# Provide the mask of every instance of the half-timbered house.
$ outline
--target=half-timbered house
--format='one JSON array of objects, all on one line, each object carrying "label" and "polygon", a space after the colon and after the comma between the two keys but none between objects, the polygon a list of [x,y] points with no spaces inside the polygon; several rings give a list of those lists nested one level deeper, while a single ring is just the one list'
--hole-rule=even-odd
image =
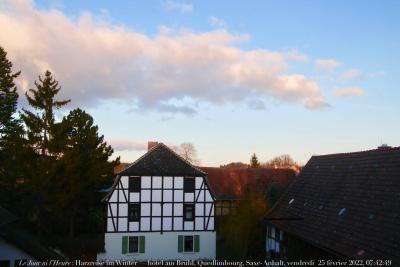
[{"label": "half-timbered house", "polygon": [[166,259],[214,259],[216,251],[216,236],[214,228],[214,197],[209,186],[206,173],[189,163],[164,144],[160,143],[149,142],[149,151],[136,161],[118,173],[111,191],[104,199],[107,206],[107,221],[105,237],[105,252],[98,254],[98,260],[106,259],[148,260]]}]

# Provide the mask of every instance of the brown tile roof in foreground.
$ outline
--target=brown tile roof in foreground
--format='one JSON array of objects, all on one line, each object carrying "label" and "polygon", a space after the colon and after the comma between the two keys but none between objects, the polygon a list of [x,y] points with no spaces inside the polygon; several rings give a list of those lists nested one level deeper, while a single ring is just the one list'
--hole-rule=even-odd
[{"label": "brown tile roof in foreground", "polygon": [[209,167],[198,167],[202,170],[207,173],[208,181],[214,194],[217,199],[239,199],[243,197],[246,187],[249,186],[257,187],[257,189],[265,191],[272,182],[276,182],[286,188],[295,178],[295,172],[291,169],[281,169],[259,168],[242,168],[236,169]]},{"label": "brown tile roof in foreground", "polygon": [[[390,148],[386,147],[368,151],[320,156],[315,156],[311,158],[295,181],[266,217],[269,222],[294,235],[319,247],[348,258],[365,259],[391,259],[397,263],[392,266],[400,266],[400,147]],[[278,220],[285,218],[303,218],[303,220]]]}]

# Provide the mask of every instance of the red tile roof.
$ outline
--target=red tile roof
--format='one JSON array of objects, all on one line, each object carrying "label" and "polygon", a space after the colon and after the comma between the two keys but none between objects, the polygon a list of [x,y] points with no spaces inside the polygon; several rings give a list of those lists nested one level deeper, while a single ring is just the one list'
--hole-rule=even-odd
[{"label": "red tile roof", "polygon": [[113,171],[115,175],[116,174],[120,172],[126,168],[131,164],[129,163],[120,163],[119,165],[115,166]]},{"label": "red tile roof", "polygon": [[243,198],[246,188],[251,187],[256,188],[261,191],[266,191],[267,187],[273,182],[278,182],[281,186],[286,187],[295,179],[295,172],[291,169],[280,169],[260,168],[234,169],[210,167],[200,167],[201,170],[207,173],[208,181],[213,192],[217,199],[238,199]]}]

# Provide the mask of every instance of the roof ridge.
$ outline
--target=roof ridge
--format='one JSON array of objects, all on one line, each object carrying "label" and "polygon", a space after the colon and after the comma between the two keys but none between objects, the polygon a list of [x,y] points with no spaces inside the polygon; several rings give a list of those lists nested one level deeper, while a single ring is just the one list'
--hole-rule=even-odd
[{"label": "roof ridge", "polygon": [[387,152],[400,151],[400,146],[398,147],[389,147],[379,148],[367,150],[356,151],[350,152],[332,153],[320,155],[314,155],[311,157],[320,157],[339,156],[348,156],[366,153],[380,153]]},{"label": "roof ridge", "polygon": [[143,155],[137,159],[131,164],[130,164],[125,168],[117,173],[115,174],[118,175],[123,172],[130,168],[136,164],[150,153],[159,148],[159,147],[163,147],[165,148],[176,156],[185,163],[197,171],[205,175],[207,174],[202,170],[195,166],[187,160],[185,159],[176,152],[171,148],[162,142],[158,142],[157,145],[156,145],[151,148]]},{"label": "roof ridge", "polygon": [[163,143],[159,142],[160,143],[156,143],[158,144],[154,146],[149,149],[148,150],[147,152],[137,159],[132,163],[127,165],[128,166],[117,173],[115,174],[117,175],[123,172],[129,168],[133,166],[139,161],[147,155],[158,147],[162,144],[165,146]]},{"label": "roof ridge", "polygon": [[201,169],[202,168],[216,169],[234,171],[241,170],[239,171],[248,170],[253,171],[262,170],[266,170],[281,171],[285,171],[292,170],[291,168],[287,167],[277,168],[269,167],[251,168],[240,168],[242,167],[233,168],[215,167],[200,166],[199,168]]},{"label": "roof ridge", "polygon": [[174,154],[186,163],[198,171],[204,174],[206,174],[205,172],[200,169],[198,168],[200,167],[195,166],[187,160],[185,159],[176,152],[171,148],[164,144],[165,143],[160,142],[159,144],[164,146],[166,148],[171,152]]}]

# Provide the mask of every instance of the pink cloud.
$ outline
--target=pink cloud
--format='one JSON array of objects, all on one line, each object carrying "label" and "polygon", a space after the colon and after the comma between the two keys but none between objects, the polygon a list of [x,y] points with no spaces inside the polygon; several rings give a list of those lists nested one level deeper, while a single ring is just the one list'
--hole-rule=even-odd
[{"label": "pink cloud", "polygon": [[197,33],[190,30],[161,27],[159,33],[154,36],[150,36],[119,25],[112,24],[88,13],[84,13],[74,20],[57,9],[39,10],[29,1],[5,1],[4,8],[0,10],[0,43],[9,53],[10,59],[15,63],[15,67],[22,70],[20,90],[26,90],[44,69],[50,69],[63,87],[60,98],[69,97],[75,104],[94,105],[108,99],[121,100],[144,109],[151,109],[163,112],[192,112],[191,107],[175,106],[165,106],[165,103],[176,102],[184,99],[207,102],[216,105],[244,102],[252,98],[266,99],[270,98],[283,102],[299,104],[307,108],[324,107],[324,94],[317,82],[299,73],[287,74],[292,61],[303,62],[307,61],[307,57],[295,51],[277,52],[263,49],[245,50],[238,47],[238,43],[248,41],[250,37],[246,34],[233,34],[225,29]]}]

